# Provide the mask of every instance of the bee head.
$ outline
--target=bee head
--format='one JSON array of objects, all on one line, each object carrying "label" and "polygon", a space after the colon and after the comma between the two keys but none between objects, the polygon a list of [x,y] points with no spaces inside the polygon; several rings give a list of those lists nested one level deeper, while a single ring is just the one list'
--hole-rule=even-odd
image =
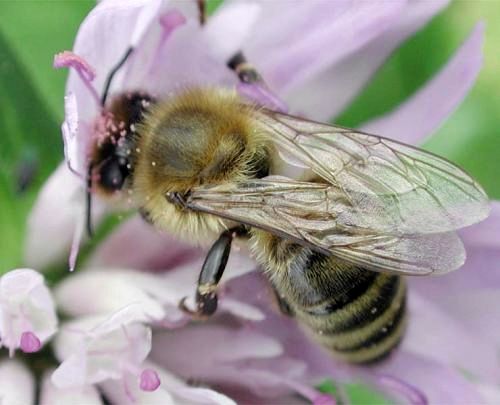
[{"label": "bee head", "polygon": [[91,175],[95,188],[105,194],[120,191],[125,187],[132,172],[132,163],[131,156],[135,148],[136,136],[136,128],[141,122],[152,100],[148,94],[137,92],[123,94],[115,97],[96,124],[96,142],[93,148],[91,159],[93,167]]}]

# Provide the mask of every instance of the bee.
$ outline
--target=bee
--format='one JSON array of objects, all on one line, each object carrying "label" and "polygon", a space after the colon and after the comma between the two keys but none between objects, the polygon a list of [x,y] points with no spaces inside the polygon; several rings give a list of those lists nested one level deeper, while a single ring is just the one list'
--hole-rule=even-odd
[{"label": "bee", "polygon": [[[234,237],[247,237],[250,250],[262,267],[275,291],[282,311],[293,317],[337,357],[353,363],[369,363],[385,358],[403,338],[407,320],[405,276],[439,274],[458,269],[465,260],[464,247],[454,231],[484,219],[488,213],[487,195],[471,177],[453,163],[426,151],[379,136],[333,125],[315,122],[258,106],[240,98],[236,92],[221,88],[191,88],[165,99],[138,92],[115,95],[108,104],[104,95],[103,104],[108,114],[103,135],[90,155],[89,184],[102,193],[122,191],[131,196],[144,218],[159,229],[175,233],[191,241],[216,240],[210,249],[201,270],[196,291],[196,309],[190,311],[183,300],[179,306],[199,317],[210,317],[217,309],[217,285],[223,273]],[[228,64],[244,83],[264,84],[261,77],[239,52]]]}]

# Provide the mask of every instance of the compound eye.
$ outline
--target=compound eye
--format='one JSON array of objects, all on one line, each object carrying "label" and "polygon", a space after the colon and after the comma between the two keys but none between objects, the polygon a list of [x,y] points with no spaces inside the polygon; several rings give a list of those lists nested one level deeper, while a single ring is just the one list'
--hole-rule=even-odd
[{"label": "compound eye", "polygon": [[100,183],[102,187],[108,190],[113,191],[119,190],[122,188],[125,181],[125,174],[118,160],[112,159],[102,165],[100,172]]}]

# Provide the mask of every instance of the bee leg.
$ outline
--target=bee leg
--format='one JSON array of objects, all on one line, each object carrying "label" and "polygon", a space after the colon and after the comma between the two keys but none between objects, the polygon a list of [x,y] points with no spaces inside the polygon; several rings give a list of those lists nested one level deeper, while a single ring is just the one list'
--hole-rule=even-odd
[{"label": "bee leg", "polygon": [[104,108],[108,96],[110,87],[113,79],[115,75],[121,68],[127,60],[129,56],[130,56],[134,49],[133,47],[129,47],[126,51],[122,58],[119,61],[112,69],[109,73],[106,79],[102,96],[101,97],[101,104]]},{"label": "bee leg", "polygon": [[186,307],[185,302],[186,298],[183,298],[178,306],[184,311],[197,318],[203,319],[213,315],[217,308],[218,297],[217,296],[217,285],[221,278],[225,269],[229,255],[233,238],[239,233],[239,227],[224,231],[210,249],[206,257],[199,276],[196,294],[196,310],[193,311]]},{"label": "bee leg", "polygon": [[204,25],[206,21],[207,17],[206,0],[197,0],[198,13],[199,17],[199,21],[200,25]]},{"label": "bee leg", "polygon": [[92,182],[93,184],[92,174],[94,165],[91,161],[89,164],[87,176],[86,181],[87,181],[86,196],[86,213],[85,211],[86,219],[86,224],[87,232],[90,239],[93,235],[92,218]]},{"label": "bee leg", "polygon": [[249,84],[259,82],[263,82],[261,75],[258,72],[247,60],[242,51],[238,51],[236,54],[231,57],[227,63],[227,66],[236,73],[238,77],[241,82]]}]

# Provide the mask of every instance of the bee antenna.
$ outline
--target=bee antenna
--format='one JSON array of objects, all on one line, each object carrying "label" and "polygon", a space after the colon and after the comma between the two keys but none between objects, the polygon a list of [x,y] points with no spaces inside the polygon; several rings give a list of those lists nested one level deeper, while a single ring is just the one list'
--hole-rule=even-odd
[{"label": "bee antenna", "polygon": [[86,225],[88,235],[91,239],[93,235],[92,222],[92,172],[94,165],[92,162],[89,165],[87,176],[86,202]]},{"label": "bee antenna", "polygon": [[132,52],[134,48],[133,47],[129,47],[122,58],[120,60],[113,68],[109,73],[106,80],[103,92],[101,99],[101,106],[104,106],[108,95],[110,86],[114,76],[123,65],[126,61]]}]

